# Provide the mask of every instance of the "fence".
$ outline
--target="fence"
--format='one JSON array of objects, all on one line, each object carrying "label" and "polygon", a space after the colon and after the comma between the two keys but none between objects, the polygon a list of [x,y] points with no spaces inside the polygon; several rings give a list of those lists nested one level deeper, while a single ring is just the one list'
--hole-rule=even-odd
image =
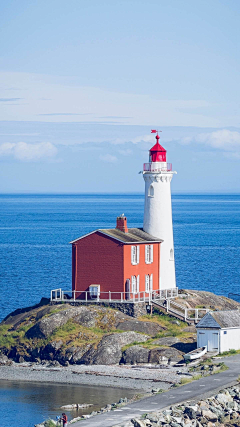
[{"label": "fence", "polygon": [[64,291],[60,288],[51,290],[51,294],[50,298],[52,302],[75,302],[79,301],[92,302],[90,303],[104,301],[110,302],[114,301],[123,302],[148,302],[150,305],[152,300],[156,300],[167,299],[177,297],[178,293],[178,288],[174,288],[166,290],[161,290],[146,292],[145,291],[133,293],[134,292],[114,292],[110,291],[106,292],[98,291],[94,295],[92,291],[71,291]]},{"label": "fence", "polygon": [[182,317],[185,321],[189,320],[196,321],[200,320],[206,313],[210,311],[209,309],[197,308],[187,308],[169,299],[167,299],[166,304],[166,311],[169,312],[169,311],[178,315]]}]

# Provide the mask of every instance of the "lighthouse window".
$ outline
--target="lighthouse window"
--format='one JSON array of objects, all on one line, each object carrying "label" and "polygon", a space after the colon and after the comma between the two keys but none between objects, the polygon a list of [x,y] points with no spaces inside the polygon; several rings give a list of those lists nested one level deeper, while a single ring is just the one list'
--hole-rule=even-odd
[{"label": "lighthouse window", "polygon": [[145,245],[145,263],[147,264],[151,264],[153,261],[153,245]]},{"label": "lighthouse window", "polygon": [[139,246],[131,246],[131,261],[132,265],[136,265],[139,264],[139,254],[140,250]]},{"label": "lighthouse window", "polygon": [[152,184],[151,184],[149,188],[148,196],[150,197],[154,197],[154,188]]}]

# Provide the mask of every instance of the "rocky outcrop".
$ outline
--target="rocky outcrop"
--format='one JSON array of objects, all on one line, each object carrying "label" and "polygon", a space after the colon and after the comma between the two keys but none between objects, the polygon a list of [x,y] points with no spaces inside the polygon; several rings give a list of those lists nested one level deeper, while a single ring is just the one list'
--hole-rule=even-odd
[{"label": "rocky outcrop", "polygon": [[122,356],[121,363],[134,365],[135,364],[148,363],[149,357],[149,349],[139,346],[140,345],[136,345],[128,348],[123,352]]},{"label": "rocky outcrop", "polygon": [[170,362],[177,362],[181,360],[182,358],[182,353],[176,349],[171,347],[172,348],[167,348],[159,347],[154,349],[153,348],[150,352],[149,357],[149,363],[153,363],[157,364],[162,362],[161,361],[165,358]]},{"label": "rocky outcrop", "polygon": [[153,322],[144,321],[132,320],[124,320],[117,325],[117,329],[119,329],[125,331],[134,331],[147,334],[153,336],[157,335],[157,333],[166,329],[167,328],[163,328],[160,324]]},{"label": "rocky outcrop", "polygon": [[135,342],[146,342],[149,338],[149,336],[140,334],[132,331],[127,332],[111,334],[103,337],[103,338],[98,345],[96,349],[90,349],[87,356],[86,354],[83,359],[86,361],[86,356],[89,364],[100,364],[105,365],[118,364],[122,357],[122,348],[126,345],[131,344]]},{"label": "rocky outcrop", "polygon": [[74,318],[83,311],[81,307],[71,307],[64,310],[64,309],[47,317],[43,318],[36,323],[27,331],[26,336],[28,338],[36,338],[45,339],[52,335],[54,331],[63,326],[69,321],[67,320]]},{"label": "rocky outcrop", "polygon": [[181,290],[179,297],[176,301],[180,304],[185,306],[188,308],[209,308],[214,310],[218,309],[219,310],[231,310],[236,309],[240,307],[240,303],[226,297],[217,295],[211,292],[204,291],[188,290]]}]

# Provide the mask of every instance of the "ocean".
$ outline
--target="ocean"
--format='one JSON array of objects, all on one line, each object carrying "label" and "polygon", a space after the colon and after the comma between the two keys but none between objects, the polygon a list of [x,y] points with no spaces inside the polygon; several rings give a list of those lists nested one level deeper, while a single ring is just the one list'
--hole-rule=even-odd
[{"label": "ocean", "polygon": [[[35,304],[40,301],[42,296],[49,297],[51,289],[60,288],[71,291],[71,248],[70,241],[97,228],[115,227],[117,215],[124,213],[127,217],[129,227],[141,227],[143,223],[144,195],[140,194],[122,195],[107,194],[91,195],[0,195],[0,257],[1,305],[0,320],[14,309]],[[227,296],[229,292],[240,293],[240,195],[173,195],[172,199],[177,287],[181,288],[212,291],[217,294]]]},{"label": "ocean", "polygon": [[[1,309],[0,314],[1,320],[13,310],[38,303],[42,296],[50,297],[50,290],[61,287],[65,290],[71,290],[71,248],[70,241],[97,228],[115,227],[116,216],[123,213],[127,216],[129,227],[141,227],[143,222],[144,196],[139,194],[125,195],[89,195],[0,195],[0,255]],[[181,288],[211,291],[217,294],[227,296],[229,292],[240,293],[239,281],[240,275],[240,195],[173,195],[172,202],[177,286]],[[58,415],[62,403],[71,403],[77,400],[82,404],[88,398],[100,405],[132,392],[122,390],[118,393],[109,388],[65,386],[46,384],[34,384],[0,381],[0,395],[2,424],[6,427],[17,425],[21,427],[30,427],[48,417]]]}]

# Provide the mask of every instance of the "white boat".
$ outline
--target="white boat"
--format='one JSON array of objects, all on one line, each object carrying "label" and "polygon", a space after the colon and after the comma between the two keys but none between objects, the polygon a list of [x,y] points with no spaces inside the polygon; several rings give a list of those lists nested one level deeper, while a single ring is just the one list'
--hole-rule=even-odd
[{"label": "white boat", "polygon": [[184,355],[184,359],[187,360],[194,360],[199,358],[203,356],[207,351],[207,346],[205,346],[196,349]]}]

